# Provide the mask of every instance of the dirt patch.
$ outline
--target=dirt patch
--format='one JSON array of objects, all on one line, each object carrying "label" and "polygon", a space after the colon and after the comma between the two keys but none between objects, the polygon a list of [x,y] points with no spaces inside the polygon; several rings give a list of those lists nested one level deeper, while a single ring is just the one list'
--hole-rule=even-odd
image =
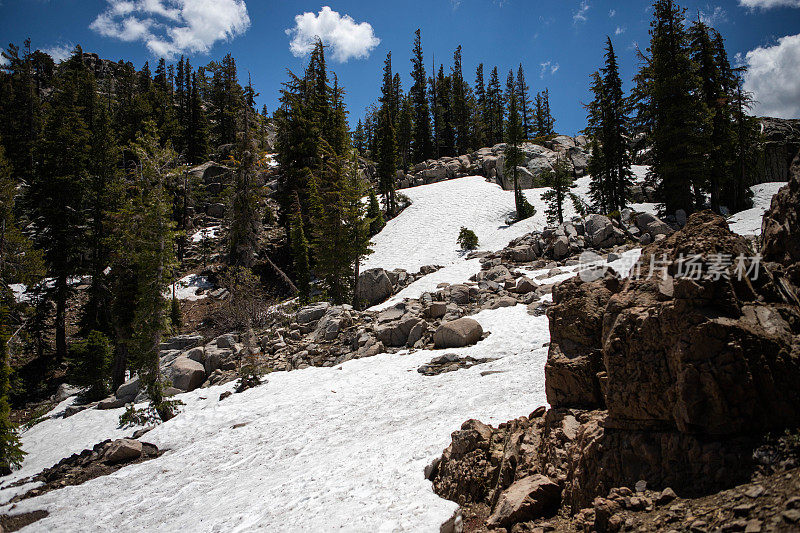
[{"label": "dirt patch", "polygon": [[48,516],[49,512],[42,510],[38,510],[30,512],[13,515],[6,514],[0,515],[0,526],[4,532],[12,532],[17,531]]}]

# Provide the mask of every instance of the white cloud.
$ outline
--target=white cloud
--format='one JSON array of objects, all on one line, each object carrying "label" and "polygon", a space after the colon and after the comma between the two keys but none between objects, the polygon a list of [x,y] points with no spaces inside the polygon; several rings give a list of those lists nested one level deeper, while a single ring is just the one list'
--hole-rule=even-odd
[{"label": "white cloud", "polygon": [[611,9],[609,12],[609,17],[611,18],[615,17],[616,13],[616,11],[615,9]]},{"label": "white cloud", "polygon": [[752,9],[760,8],[761,9],[768,9],[782,7],[787,7],[800,8],[800,0],[739,0],[739,5],[745,7]]},{"label": "white cloud", "polygon": [[11,62],[4,57],[0,55],[0,65],[2,65],[4,66],[9,64]]},{"label": "white cloud", "polygon": [[699,10],[699,16],[700,20],[707,25],[713,27],[727,21],[727,13],[722,7],[718,6],[712,8],[707,6],[706,10]]},{"label": "white cloud", "polygon": [[65,44],[63,43],[41,50],[45,53],[51,56],[53,60],[57,63],[59,63],[71,57],[74,50],[75,46],[71,44]]},{"label": "white cloud", "polygon": [[455,10],[459,8],[461,4],[461,0],[449,0],[451,1],[451,5],[454,11]]},{"label": "white cloud", "polygon": [[180,53],[207,53],[217,41],[229,39],[244,33],[251,26],[245,0],[108,0],[108,8],[93,21],[89,28],[101,35],[129,42],[142,41],[155,56],[171,58]]},{"label": "white cloud", "polygon": [[559,70],[560,66],[558,63],[553,63],[552,61],[548,61],[540,64],[541,69],[540,74],[540,78],[544,78],[546,74],[553,75]]},{"label": "white cloud", "polygon": [[620,35],[626,32],[626,27],[622,26],[617,26],[615,30],[615,35]]},{"label": "white cloud", "polygon": [[295,16],[295,27],[286,30],[286,34],[292,37],[290,44],[290,49],[293,55],[300,57],[308,54],[312,51],[317,38],[321,39],[324,44],[332,49],[334,60],[341,62],[345,62],[352,58],[360,59],[368,57],[370,53],[381,41],[375,35],[372,27],[368,22],[357,23],[348,15],[342,15],[325,5],[318,14],[308,12]]},{"label": "white cloud", "polygon": [[577,10],[573,10],[573,24],[585,23],[588,19],[588,15],[587,14],[591,6],[589,4],[588,0],[582,0]]},{"label": "white cloud", "polygon": [[780,38],[776,45],[757,48],[746,53],[744,62],[748,69],[744,77],[744,88],[753,94],[756,101],[753,111],[756,115],[784,118],[800,118],[800,34]]}]

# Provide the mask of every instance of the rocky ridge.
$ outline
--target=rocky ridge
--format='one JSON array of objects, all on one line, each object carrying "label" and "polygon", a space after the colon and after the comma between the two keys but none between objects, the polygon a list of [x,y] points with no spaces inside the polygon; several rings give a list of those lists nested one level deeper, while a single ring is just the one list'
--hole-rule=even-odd
[{"label": "rocky ridge", "polygon": [[[691,216],[685,228],[644,248],[638,267],[644,272],[653,260],[666,258],[661,276],[622,280],[611,274],[591,282],[575,277],[555,287],[550,308],[551,345],[545,370],[547,399],[551,406],[494,428],[473,420],[464,423],[443,455],[427,472],[437,493],[467,508],[485,508],[484,517],[472,529],[507,527],[554,515],[553,506],[540,494],[543,486],[558,485],[561,511],[586,517],[586,531],[624,530],[625,523],[616,515],[624,508],[602,500],[619,487],[630,487],[642,480],[658,491],[669,487],[682,496],[697,496],[743,483],[764,466],[777,469],[775,455],[756,453],[765,433],[800,425],[800,399],[796,384],[800,378],[800,311],[792,299],[794,289],[770,264],[762,264],[759,277],[728,278],[705,274],[697,280],[686,277],[686,259],[698,254],[706,265],[717,256],[753,256],[747,240],[731,233],[723,219],[706,211]],[[796,264],[780,265],[791,270]],[[792,468],[791,461],[779,467]]]}]

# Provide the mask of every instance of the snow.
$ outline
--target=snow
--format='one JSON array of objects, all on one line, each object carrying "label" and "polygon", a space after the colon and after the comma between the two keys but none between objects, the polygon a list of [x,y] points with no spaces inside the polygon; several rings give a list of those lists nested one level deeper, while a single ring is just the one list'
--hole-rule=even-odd
[{"label": "snow", "polygon": [[191,237],[191,241],[194,243],[198,243],[206,239],[216,239],[219,235],[221,227],[219,226],[212,226],[203,228],[194,233]]},{"label": "snow", "polygon": [[[473,315],[491,335],[474,346],[455,350],[403,352],[350,361],[334,368],[314,368],[269,374],[269,383],[219,401],[219,393],[233,389],[233,383],[178,395],[185,405],[181,414],[142,437],[167,451],[161,457],[121,469],[115,473],[18,503],[12,513],[44,509],[51,514],[25,531],[84,531],[89,523],[94,531],[297,531],[318,530],[365,531],[437,531],[458,506],[435,495],[422,470],[450,444],[450,434],[471,417],[494,425],[525,414],[546,403],[543,372],[549,338],[548,318],[531,316],[522,304]],[[480,270],[479,259],[467,260],[455,243],[461,225],[476,231],[482,250],[500,250],[512,239],[545,226],[543,188],[524,191],[538,213],[531,219],[509,226],[504,221],[514,211],[513,194],[476,176],[403,190],[414,202],[374,238],[374,251],[361,268],[404,268],[415,273],[422,265],[437,264],[445,267],[417,281],[376,309],[435,290],[440,283],[461,283]],[[4,485],[35,473],[106,438],[118,438],[134,432],[116,427],[123,409],[103,411],[89,409],[66,419],[50,418],[24,432],[21,437],[27,454],[22,469],[3,480]],[[451,352],[492,360],[484,364],[432,377],[420,375],[416,369],[438,355]],[[177,297],[193,300],[209,280],[194,274],[182,278]],[[625,275],[641,253],[635,248],[609,266]],[[756,211],[766,206],[777,184],[764,184],[756,193]],[[537,283],[554,283],[575,275],[582,266],[575,265]],[[33,486],[28,486],[0,489],[0,503]],[[578,179],[572,191],[586,199],[589,177]],[[731,219],[733,224],[751,223],[758,213]],[[534,278],[549,271],[517,269]],[[638,177],[647,170],[643,167],[634,170]],[[64,410],[70,399],[53,411]],[[574,213],[567,205],[567,219]]]},{"label": "snow", "polygon": [[[184,300],[195,301],[200,299],[207,298],[207,294],[197,294],[198,290],[207,290],[214,287],[207,277],[196,274],[190,274],[176,281],[175,288],[175,297],[179,300]],[[164,294],[171,299],[172,293],[170,288],[169,294]]]},{"label": "snow", "polygon": [[[18,503],[14,513],[46,508],[51,514],[25,531],[82,531],[91,523],[93,530],[288,531],[329,530],[356,531],[434,531],[452,515],[457,505],[436,496],[421,472],[449,443],[451,433],[470,417],[494,424],[526,414],[545,403],[543,371],[549,337],[547,318],[529,316],[524,305],[483,312],[474,316],[492,335],[477,345],[451,352],[497,360],[460,371],[427,378],[415,370],[442,351],[389,354],[348,362],[336,368],[315,368],[270,374],[269,383],[218,402],[218,395],[232,386],[212,387],[179,396],[186,404],[183,414],[149,432],[144,439],[170,451],[157,459],[123,468],[116,473]],[[47,420],[23,435],[23,445],[31,452],[23,470],[28,474],[62,456],[104,439],[125,434],[114,426],[121,409],[106,411],[84,411],[64,420]]]},{"label": "snow", "polygon": [[761,236],[761,226],[764,213],[769,209],[772,198],[787,182],[767,182],[750,187],[754,194],[753,200],[754,204],[753,208],[736,213],[727,219],[731,231],[745,236],[750,235],[757,236]]}]

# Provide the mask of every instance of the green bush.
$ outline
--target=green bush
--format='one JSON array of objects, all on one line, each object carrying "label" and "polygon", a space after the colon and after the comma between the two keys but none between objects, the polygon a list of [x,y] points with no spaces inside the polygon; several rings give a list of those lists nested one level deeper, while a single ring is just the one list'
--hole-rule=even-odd
[{"label": "green bush", "polygon": [[461,227],[457,242],[460,246],[462,250],[475,250],[478,245],[478,238],[476,234],[471,230],[465,227]]},{"label": "green bush", "polygon": [[88,388],[85,395],[88,400],[95,400],[105,398],[109,393],[109,385],[112,367],[112,351],[110,341],[103,333],[96,331],[91,331],[86,340],[73,345],[70,352],[70,363],[68,375],[69,381],[73,384]]}]

